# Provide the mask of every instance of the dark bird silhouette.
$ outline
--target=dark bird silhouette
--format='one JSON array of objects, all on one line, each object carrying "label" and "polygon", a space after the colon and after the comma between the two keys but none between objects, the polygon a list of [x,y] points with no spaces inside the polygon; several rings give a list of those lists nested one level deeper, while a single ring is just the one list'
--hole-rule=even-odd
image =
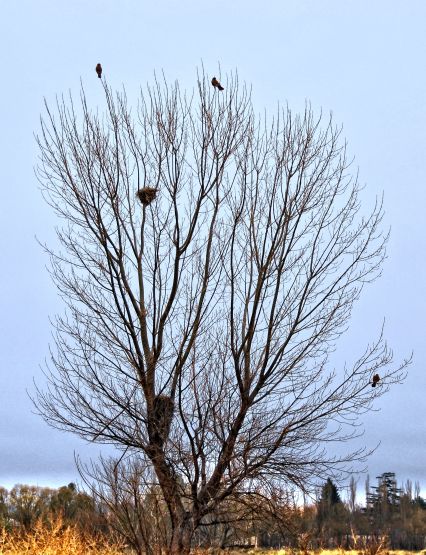
[{"label": "dark bird silhouette", "polygon": [[213,86],[214,87],[219,89],[219,91],[223,91],[224,89],[224,88],[216,78],[217,77],[213,77],[211,81],[211,82]]},{"label": "dark bird silhouette", "polygon": [[100,79],[102,75],[102,67],[100,63],[97,63],[96,67],[95,69],[97,74]]},{"label": "dark bird silhouette", "polygon": [[376,387],[377,384],[380,380],[380,376],[377,374],[375,374],[372,379],[372,387]]}]

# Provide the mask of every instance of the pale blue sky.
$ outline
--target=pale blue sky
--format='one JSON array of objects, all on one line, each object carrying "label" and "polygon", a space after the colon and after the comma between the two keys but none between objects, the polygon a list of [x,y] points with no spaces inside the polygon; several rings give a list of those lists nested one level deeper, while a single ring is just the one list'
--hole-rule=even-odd
[{"label": "pale blue sky", "polygon": [[102,99],[94,67],[99,60],[112,88],[125,86],[131,96],[158,71],[164,70],[168,78],[192,89],[201,59],[208,74],[216,74],[219,62],[224,73],[238,68],[240,79],[253,85],[253,97],[257,109],[274,110],[278,101],[286,102],[297,111],[308,98],[315,110],[332,111],[336,122],[343,124],[351,155],[355,156],[354,170],[359,169],[361,182],[366,184],[364,199],[367,209],[376,194],[385,193],[386,224],[392,231],[383,277],[366,290],[354,313],[351,329],[339,345],[339,358],[353,360],[365,344],[379,332],[382,321],[386,316],[385,334],[399,359],[414,349],[415,357],[406,382],[379,401],[380,411],[365,418],[367,430],[362,443],[371,446],[383,442],[367,464],[372,478],[383,471],[395,471],[399,479],[419,480],[426,490],[425,395],[426,387],[424,329],[426,302],[425,288],[426,124],[426,2],[422,0],[282,0],[255,2],[248,0],[164,0],[156,2],[140,0],[28,0],[0,1],[1,86],[0,90],[1,156],[0,248],[2,255],[0,298],[0,485],[9,486],[18,481],[55,485],[77,479],[72,450],[87,456],[88,448],[78,440],[50,429],[34,414],[25,389],[31,390],[33,377],[44,383],[39,368],[47,354],[50,335],[49,317],[62,308],[45,268],[46,260],[34,237],[53,242],[55,218],[41,198],[33,171],[38,158],[33,133],[37,131],[44,95],[51,102],[57,93],[78,92],[81,78],[94,107]]}]

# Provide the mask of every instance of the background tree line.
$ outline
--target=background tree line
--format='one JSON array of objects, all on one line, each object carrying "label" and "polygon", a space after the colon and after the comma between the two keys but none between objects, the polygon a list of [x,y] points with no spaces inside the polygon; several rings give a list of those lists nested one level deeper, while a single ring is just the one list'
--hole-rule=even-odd
[{"label": "background tree line", "polygon": [[56,489],[23,484],[16,484],[10,491],[0,486],[0,527],[7,530],[18,527],[26,531],[31,531],[39,520],[46,522],[60,515],[63,519],[64,525],[75,524],[89,532],[102,528],[102,510],[97,506],[93,497],[85,492],[79,491],[74,482]]},{"label": "background tree line", "polygon": [[398,487],[394,473],[387,472],[377,477],[377,486],[370,487],[368,476],[365,486],[365,504],[357,504],[357,483],[352,476],[348,489],[347,499],[343,501],[336,485],[329,478],[320,489],[316,503],[301,509],[301,524],[298,531],[304,531],[313,546],[334,547],[340,546],[346,548],[356,547],[375,538],[386,538],[390,549],[422,550],[426,544],[426,501],[420,494],[420,486],[417,481],[414,485],[409,479],[402,487]]},{"label": "background tree line", "polygon": [[[390,548],[417,550],[425,548],[426,532],[426,500],[421,496],[419,483],[408,480],[402,487],[398,487],[394,473],[387,472],[378,477],[377,486],[370,487],[368,477],[366,483],[366,505],[357,504],[357,482],[352,478],[344,501],[336,485],[329,479],[320,487],[316,501],[300,503],[291,492],[278,490],[267,492],[258,491],[255,497],[249,494],[229,502],[203,522],[192,541],[194,546],[226,548],[231,546],[288,547],[311,549],[326,547],[354,548],[371,539],[387,537]],[[40,519],[49,522],[59,516],[63,518],[64,526],[74,524],[87,533],[118,534],[138,553],[160,554],[171,525],[166,504],[157,484],[142,491],[140,478],[133,468],[132,480],[116,472],[114,478],[88,493],[77,489],[74,483],[55,489],[18,484],[9,491],[0,487],[0,527],[8,529],[20,527],[29,533]]]}]

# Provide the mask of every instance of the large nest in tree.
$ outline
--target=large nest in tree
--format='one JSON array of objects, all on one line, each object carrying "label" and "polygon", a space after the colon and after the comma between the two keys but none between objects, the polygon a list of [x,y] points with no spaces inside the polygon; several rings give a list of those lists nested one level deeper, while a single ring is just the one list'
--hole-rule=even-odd
[{"label": "large nest in tree", "polygon": [[145,187],[140,189],[139,189],[136,194],[142,204],[145,206],[149,205],[156,197],[158,190],[157,188]]},{"label": "large nest in tree", "polygon": [[169,433],[174,411],[174,402],[169,396],[163,395],[158,395],[154,398],[153,409],[153,422],[160,441],[162,444],[167,440]]}]

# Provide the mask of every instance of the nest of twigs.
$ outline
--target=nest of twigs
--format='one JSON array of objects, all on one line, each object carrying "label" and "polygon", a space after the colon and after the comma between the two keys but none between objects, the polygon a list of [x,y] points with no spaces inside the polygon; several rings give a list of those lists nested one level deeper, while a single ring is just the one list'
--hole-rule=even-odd
[{"label": "nest of twigs", "polygon": [[140,189],[139,189],[136,194],[141,203],[145,206],[149,205],[156,197],[158,190],[157,188],[145,187]]},{"label": "nest of twigs", "polygon": [[173,417],[174,409],[174,402],[169,396],[165,395],[157,395],[154,400],[153,413],[153,418],[155,427],[158,434],[161,440],[161,442],[165,442],[167,440],[170,430],[171,422]]}]

